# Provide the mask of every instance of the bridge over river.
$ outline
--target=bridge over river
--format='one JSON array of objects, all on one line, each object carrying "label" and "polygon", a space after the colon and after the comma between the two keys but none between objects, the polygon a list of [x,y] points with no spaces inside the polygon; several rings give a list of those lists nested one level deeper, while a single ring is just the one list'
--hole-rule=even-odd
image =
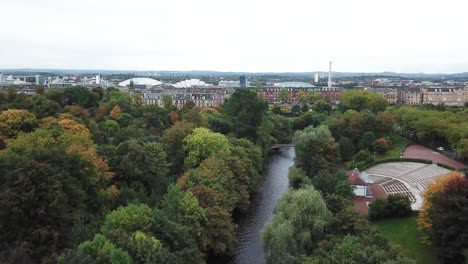
[{"label": "bridge over river", "polygon": [[289,148],[294,147],[294,144],[292,143],[288,143],[290,144],[275,144],[271,146],[271,149],[276,150],[278,150],[282,148]]}]

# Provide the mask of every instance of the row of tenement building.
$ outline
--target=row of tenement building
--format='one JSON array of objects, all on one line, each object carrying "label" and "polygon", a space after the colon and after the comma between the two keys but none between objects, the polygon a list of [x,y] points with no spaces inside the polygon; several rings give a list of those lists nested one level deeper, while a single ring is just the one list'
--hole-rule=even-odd
[{"label": "row of tenement building", "polygon": [[386,87],[382,88],[377,87],[368,89],[374,92],[385,98],[389,104],[417,105],[428,104],[435,104],[433,105],[443,104],[449,106],[461,106],[468,102],[468,87],[408,87],[390,88]]},{"label": "row of tenement building", "polygon": [[[435,104],[433,105],[443,104],[449,106],[461,106],[468,102],[468,87],[396,87],[392,88],[386,87],[363,88],[363,89],[374,92],[386,99],[389,104],[410,105]],[[234,92],[236,88],[232,88],[219,86],[210,86],[206,87],[175,88],[167,87],[162,87],[147,89],[138,89],[126,90],[132,94],[140,94],[144,105],[153,105],[164,106],[163,96],[171,96],[173,105],[179,108],[186,104],[186,102],[190,101],[194,102],[197,107],[218,107]],[[299,92],[314,92],[322,97],[326,101],[332,103],[338,103],[344,89],[339,87],[316,87],[308,88],[302,87],[286,88],[273,86],[257,89],[257,95],[269,103],[282,103],[295,104],[300,103],[298,96]],[[17,93],[31,94],[35,94],[35,86],[16,86]],[[280,94],[285,90],[289,94],[285,100]]]},{"label": "row of tenement building", "polygon": [[[292,104],[295,103],[299,103],[298,93],[302,91],[305,92],[314,92],[321,96],[325,101],[330,102],[339,102],[343,88],[337,87],[318,87],[306,88],[302,87],[292,88],[270,87],[265,87],[257,90],[257,96],[263,98],[266,102],[273,103],[288,103]],[[288,99],[283,99],[280,95],[283,91],[287,91],[288,95]]]},{"label": "row of tenement building", "polygon": [[[405,86],[392,88],[386,87],[366,88],[362,89],[374,92],[386,99],[389,104],[410,105],[414,105],[431,104],[435,105],[442,104],[449,106],[462,106],[468,102],[468,87],[436,87],[406,87]],[[302,88],[292,88],[266,87],[257,90],[257,95],[270,103],[287,103],[292,104],[301,103],[297,96],[300,91],[309,92],[314,92],[323,97],[325,101],[333,103],[338,103],[344,89],[339,87],[324,87]],[[288,95],[287,99],[281,98],[280,94],[284,91],[287,91]]]},{"label": "row of tenement building", "polygon": [[164,97],[169,95],[172,99],[172,104],[178,108],[183,107],[188,101],[192,101],[197,107],[218,107],[234,92],[234,88],[218,87],[201,87],[179,88],[162,88],[140,91],[137,93],[141,94],[143,101],[145,105],[157,105],[161,107],[164,105]]}]

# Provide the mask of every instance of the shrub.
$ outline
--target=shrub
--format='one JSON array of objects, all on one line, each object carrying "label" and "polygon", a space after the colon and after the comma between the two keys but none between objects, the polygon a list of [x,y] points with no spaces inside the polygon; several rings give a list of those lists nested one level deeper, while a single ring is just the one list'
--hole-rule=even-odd
[{"label": "shrub", "polygon": [[374,151],[375,151],[382,154],[388,151],[390,147],[388,141],[384,138],[383,137],[374,141],[372,145]]},{"label": "shrub", "polygon": [[403,217],[408,216],[412,213],[411,206],[411,202],[407,196],[399,195],[389,195],[386,199],[382,198],[377,199],[369,205],[369,211],[370,209],[369,215],[370,219],[375,220],[390,217]]}]

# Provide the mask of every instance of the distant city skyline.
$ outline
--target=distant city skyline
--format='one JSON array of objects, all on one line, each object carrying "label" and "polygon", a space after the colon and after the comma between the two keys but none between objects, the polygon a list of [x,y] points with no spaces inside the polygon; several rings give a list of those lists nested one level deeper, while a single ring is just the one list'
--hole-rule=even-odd
[{"label": "distant city skyline", "polygon": [[395,1],[387,2],[367,0],[345,1],[340,0],[320,1],[301,1],[247,0],[229,1],[201,0],[197,1],[181,0],[162,1],[140,0],[127,1],[107,0],[94,1],[90,0],[15,0],[2,3],[0,21],[0,69],[36,68],[41,69],[152,71],[188,71],[193,70],[235,72],[303,72],[328,71],[328,61],[333,61],[333,72],[348,72],[453,73],[468,72],[468,30],[465,26],[468,22],[465,14],[468,4],[461,0],[447,0],[443,2],[432,0]]}]

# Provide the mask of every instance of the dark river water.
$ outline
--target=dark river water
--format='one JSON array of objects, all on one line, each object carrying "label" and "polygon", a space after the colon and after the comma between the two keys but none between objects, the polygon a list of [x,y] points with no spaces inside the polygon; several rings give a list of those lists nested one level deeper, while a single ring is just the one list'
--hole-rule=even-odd
[{"label": "dark river water", "polygon": [[294,164],[294,148],[282,148],[278,153],[271,156],[268,161],[262,181],[260,182],[256,193],[252,200],[250,208],[247,214],[243,216],[238,223],[237,241],[234,259],[234,263],[239,264],[257,264],[265,263],[265,259],[261,242],[260,233],[264,225],[271,220],[273,212],[278,201],[282,195],[288,188],[289,183],[288,178],[288,168]]}]

